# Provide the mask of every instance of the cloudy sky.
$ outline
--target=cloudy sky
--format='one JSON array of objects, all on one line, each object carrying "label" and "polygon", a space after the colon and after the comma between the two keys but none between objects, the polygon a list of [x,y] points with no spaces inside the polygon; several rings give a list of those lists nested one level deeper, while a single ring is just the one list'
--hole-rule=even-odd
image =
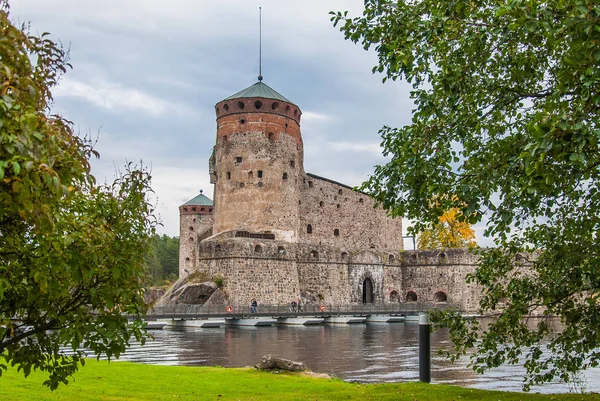
[{"label": "cloudy sky", "polygon": [[[352,16],[362,13],[363,0],[304,0],[300,1],[250,0],[204,1],[199,0],[11,0],[12,21],[31,22],[32,33],[51,32],[51,37],[69,47],[72,67],[54,91],[55,110],[74,122],[78,132],[98,136],[97,149],[102,157],[93,163],[93,172],[99,181],[112,180],[116,170],[130,160],[151,166],[161,222],[160,233],[178,236],[178,206],[195,196],[201,188],[212,199],[212,186],[209,182],[208,160],[216,135],[214,104],[256,82],[258,73],[258,7],[262,6],[263,70],[264,82],[299,106],[303,110],[302,131],[305,147],[305,170],[352,186],[362,183],[378,164],[383,163],[378,132],[383,125],[400,126],[409,122],[413,105],[409,98],[409,86],[402,82],[381,82],[382,76],[372,74],[371,69],[376,63],[376,55],[346,40],[329,19],[329,10],[348,10]],[[481,244],[480,229],[476,227]]]}]

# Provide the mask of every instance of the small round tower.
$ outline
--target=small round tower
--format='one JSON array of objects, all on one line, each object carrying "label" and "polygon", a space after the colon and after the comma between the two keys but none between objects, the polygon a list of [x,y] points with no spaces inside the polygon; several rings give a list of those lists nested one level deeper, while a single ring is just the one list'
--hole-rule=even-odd
[{"label": "small round tower", "polygon": [[180,236],[179,265],[179,277],[183,277],[193,269],[198,264],[198,259],[197,251],[199,242],[204,238],[212,235],[213,215],[213,204],[212,200],[204,195],[201,189],[199,195],[191,199],[179,207],[180,219]]},{"label": "small round tower", "polygon": [[279,240],[297,242],[298,234],[300,191],[299,187],[303,174],[303,146],[300,129],[301,108],[260,81],[253,85],[217,103],[215,107],[217,119],[217,133],[214,157],[214,171],[211,175],[215,188],[215,217],[214,234],[229,231],[245,231],[251,233],[271,233]]}]

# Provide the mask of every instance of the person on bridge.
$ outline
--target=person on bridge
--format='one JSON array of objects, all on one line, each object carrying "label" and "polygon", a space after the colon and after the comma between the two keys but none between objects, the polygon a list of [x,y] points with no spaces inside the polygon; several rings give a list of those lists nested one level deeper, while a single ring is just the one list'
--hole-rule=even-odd
[{"label": "person on bridge", "polygon": [[250,313],[257,313],[257,300],[253,298],[251,301],[250,309]]},{"label": "person on bridge", "polygon": [[295,313],[297,312],[297,305],[296,301],[292,301],[290,305],[290,312]]},{"label": "person on bridge", "polygon": [[299,312],[303,312],[301,300],[302,299],[298,298],[297,303],[297,311]]}]

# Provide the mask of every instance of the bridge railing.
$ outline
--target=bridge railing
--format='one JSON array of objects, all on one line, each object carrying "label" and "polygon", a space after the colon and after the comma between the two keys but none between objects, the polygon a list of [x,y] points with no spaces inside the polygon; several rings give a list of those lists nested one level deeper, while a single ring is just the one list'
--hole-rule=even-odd
[{"label": "bridge railing", "polygon": [[196,316],[209,317],[219,317],[249,315],[272,316],[300,316],[315,315],[319,316],[328,315],[360,315],[383,314],[415,314],[433,309],[447,309],[450,305],[446,303],[428,303],[408,302],[403,303],[359,304],[351,304],[341,305],[322,303],[324,304],[302,304],[300,308],[287,304],[272,305],[266,304],[259,304],[254,312],[250,305],[192,305],[180,304],[154,307],[147,312],[148,317],[192,317]]}]

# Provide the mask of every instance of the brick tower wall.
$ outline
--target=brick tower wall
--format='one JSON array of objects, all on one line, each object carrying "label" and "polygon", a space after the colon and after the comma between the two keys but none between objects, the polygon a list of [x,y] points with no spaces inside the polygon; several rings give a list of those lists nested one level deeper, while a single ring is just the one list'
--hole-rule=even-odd
[{"label": "brick tower wall", "polygon": [[292,242],[297,240],[300,193],[299,186],[303,176],[303,147],[299,125],[300,113],[297,107],[286,103],[267,99],[248,98],[222,102],[217,105],[217,137],[215,149],[215,234],[235,230],[256,233],[269,232],[275,234],[276,239]]}]

